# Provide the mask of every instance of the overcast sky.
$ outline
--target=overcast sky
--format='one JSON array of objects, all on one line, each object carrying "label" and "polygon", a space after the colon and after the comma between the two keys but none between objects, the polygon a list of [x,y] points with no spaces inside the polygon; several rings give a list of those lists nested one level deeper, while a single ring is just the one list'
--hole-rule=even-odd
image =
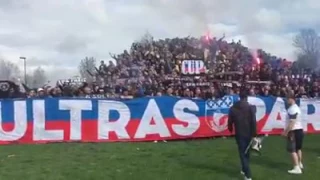
[{"label": "overcast sky", "polygon": [[203,35],[209,27],[213,36],[221,37],[225,32],[227,39],[240,40],[251,48],[262,48],[273,54],[293,60],[295,55],[291,40],[300,28],[313,28],[320,31],[320,3],[316,0],[152,0],[28,0],[0,0],[0,57],[13,62],[22,64],[18,57],[23,56],[28,57],[28,71],[31,72],[35,67],[40,66],[46,69],[51,79],[66,78],[77,74],[77,67],[82,57],[93,56],[98,60],[109,59],[109,52],[118,53],[129,47],[132,42],[140,38],[147,30],[156,38],[161,38],[192,35],[197,36]]}]

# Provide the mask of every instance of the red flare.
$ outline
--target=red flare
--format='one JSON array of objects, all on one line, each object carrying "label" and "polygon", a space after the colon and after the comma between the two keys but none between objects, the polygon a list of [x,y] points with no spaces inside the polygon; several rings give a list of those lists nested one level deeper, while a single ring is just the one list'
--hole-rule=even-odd
[{"label": "red flare", "polygon": [[206,41],[210,41],[211,40],[211,36],[210,31],[207,31],[206,35],[205,36]]}]

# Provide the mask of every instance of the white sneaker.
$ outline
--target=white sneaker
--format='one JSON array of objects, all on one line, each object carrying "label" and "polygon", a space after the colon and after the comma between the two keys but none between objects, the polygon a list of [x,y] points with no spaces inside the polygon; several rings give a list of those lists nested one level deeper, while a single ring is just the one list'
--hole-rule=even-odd
[{"label": "white sneaker", "polygon": [[302,171],[300,167],[297,167],[293,168],[293,169],[288,171],[288,173],[293,174],[302,174]]},{"label": "white sneaker", "polygon": [[245,177],[244,180],[252,180],[252,178],[249,178]]},{"label": "white sneaker", "polygon": [[240,174],[242,175],[246,174],[242,171],[240,171]]},{"label": "white sneaker", "polygon": [[304,167],[302,163],[299,164],[300,168],[300,169],[304,169]]}]

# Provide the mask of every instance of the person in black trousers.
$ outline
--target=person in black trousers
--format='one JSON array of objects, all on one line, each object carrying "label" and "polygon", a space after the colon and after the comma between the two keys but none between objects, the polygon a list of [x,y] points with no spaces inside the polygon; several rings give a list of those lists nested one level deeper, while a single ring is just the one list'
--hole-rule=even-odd
[{"label": "person in black trousers", "polygon": [[241,169],[241,174],[245,175],[245,180],[252,180],[251,177],[251,173],[249,165],[249,161],[250,155],[249,150],[247,153],[246,150],[250,143],[253,137],[257,136],[256,127],[256,111],[255,107],[249,104],[247,99],[248,96],[246,91],[241,91],[240,94],[240,101],[236,102],[230,109],[229,113],[228,126],[228,130],[232,133],[234,128],[235,130],[235,137],[239,152],[242,170]]}]

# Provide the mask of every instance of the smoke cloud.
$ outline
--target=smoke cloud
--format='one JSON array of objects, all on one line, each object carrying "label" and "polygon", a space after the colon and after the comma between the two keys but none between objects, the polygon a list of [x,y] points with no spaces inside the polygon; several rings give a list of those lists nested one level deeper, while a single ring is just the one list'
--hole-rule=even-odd
[{"label": "smoke cloud", "polygon": [[[268,29],[277,30],[281,30],[281,16],[277,11],[264,8],[261,5],[261,0],[252,1],[246,0],[242,1],[228,0],[196,0],[198,1],[190,0],[160,0],[156,1],[150,1],[146,2],[147,6],[157,13],[165,19],[171,19],[177,22],[185,21],[186,26],[180,28],[187,28],[190,34],[199,36],[204,34],[207,30],[211,30],[213,35],[215,35],[215,29],[213,25],[218,23],[225,22],[228,24],[237,26],[236,30],[237,35],[241,35],[248,46],[254,47],[261,44],[259,37],[262,31]],[[235,36],[236,34],[226,34],[226,36]],[[227,31],[226,27],[224,31]]]}]

